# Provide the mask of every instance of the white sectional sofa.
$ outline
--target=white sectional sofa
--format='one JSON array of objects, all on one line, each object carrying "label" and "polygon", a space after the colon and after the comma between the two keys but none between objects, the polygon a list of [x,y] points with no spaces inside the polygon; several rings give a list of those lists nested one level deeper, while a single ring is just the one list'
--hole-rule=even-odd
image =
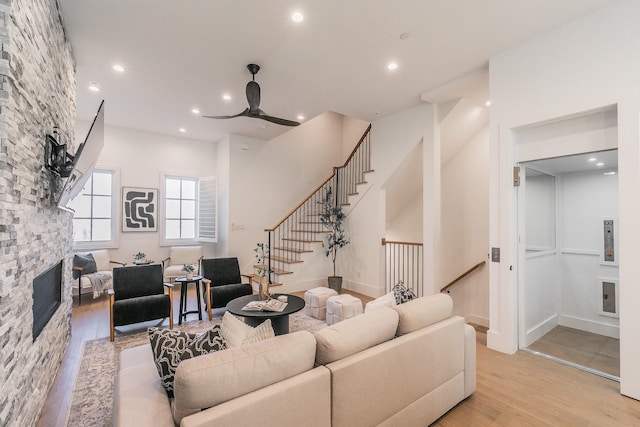
[{"label": "white sectional sofa", "polygon": [[322,329],[314,335],[301,331],[183,361],[176,370],[175,399],[169,400],[160,382],[149,344],[121,352],[114,396],[114,426],[168,426],[179,425],[183,427],[260,425],[265,426],[427,426],[474,392],[476,371],[475,332],[461,317],[451,316],[452,302],[448,295],[440,294],[421,298],[393,307],[382,307]]}]

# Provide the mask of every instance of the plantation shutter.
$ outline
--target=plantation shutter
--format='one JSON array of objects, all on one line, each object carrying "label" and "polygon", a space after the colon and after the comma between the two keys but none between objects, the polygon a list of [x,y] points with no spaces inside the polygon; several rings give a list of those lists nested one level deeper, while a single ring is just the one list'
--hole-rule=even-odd
[{"label": "plantation shutter", "polygon": [[212,176],[199,178],[199,195],[198,214],[199,218],[198,225],[198,240],[205,242],[217,242],[217,188],[216,177]]}]

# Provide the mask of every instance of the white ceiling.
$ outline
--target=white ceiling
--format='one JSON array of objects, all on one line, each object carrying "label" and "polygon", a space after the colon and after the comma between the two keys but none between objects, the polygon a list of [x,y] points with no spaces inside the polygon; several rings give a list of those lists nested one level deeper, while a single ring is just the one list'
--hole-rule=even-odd
[{"label": "white ceiling", "polygon": [[[246,107],[245,85],[251,79],[245,65],[254,62],[263,67],[256,77],[262,89],[262,108],[267,114],[294,120],[301,113],[308,120],[326,111],[333,111],[368,121],[372,121],[421,102],[421,95],[434,93],[447,82],[487,66],[489,57],[609,3],[614,0],[450,0],[446,1],[404,0],[232,0],[119,0],[58,0],[77,65],[77,117],[89,121],[104,97],[107,124],[173,135],[182,127],[187,130],[183,137],[214,141],[231,132],[269,140],[289,129],[257,119],[241,118],[219,121],[197,117],[189,111],[196,105],[206,115],[229,115],[239,113]],[[289,18],[296,9],[306,16],[302,23],[295,23]],[[101,92],[97,94],[88,90],[89,80],[101,83]],[[110,68],[118,62],[127,70],[119,75]],[[398,62],[398,69],[390,72],[385,66],[391,61]],[[224,92],[233,96],[232,102],[224,102],[221,97]],[[399,38],[402,33],[409,33],[408,39]]]}]

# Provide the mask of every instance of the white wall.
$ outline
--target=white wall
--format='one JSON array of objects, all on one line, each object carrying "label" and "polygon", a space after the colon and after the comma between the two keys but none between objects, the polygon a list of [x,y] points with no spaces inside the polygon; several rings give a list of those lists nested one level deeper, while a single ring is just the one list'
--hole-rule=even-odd
[{"label": "white wall", "polygon": [[[441,277],[439,283],[442,287],[477,263],[487,259],[488,245],[488,189],[489,161],[488,163],[489,129],[486,125],[446,163],[442,167],[442,229],[440,250],[442,254]],[[454,314],[465,316],[467,320],[488,327],[489,313],[488,295],[489,291],[488,269],[485,265],[449,289],[454,301]]]},{"label": "white wall", "polygon": [[[101,167],[118,169],[120,174],[119,186],[154,188],[159,189],[159,197],[162,197],[161,173],[199,177],[216,174],[216,143],[194,140],[176,136],[170,136],[111,126],[105,126],[105,145],[96,166]],[[112,259],[130,263],[134,254],[140,251],[145,253],[156,262],[161,261],[169,255],[169,247],[160,247],[160,225],[157,232],[121,232],[121,190],[118,188],[116,204],[118,217],[117,228],[119,235],[119,247],[109,250]],[[83,137],[87,133],[88,123],[81,122],[76,125],[76,136]],[[202,244],[205,256],[214,256],[216,252],[214,244]],[[158,213],[158,221],[163,217]]]},{"label": "white wall", "polygon": [[564,174],[559,177],[559,199],[560,207],[559,238],[562,250],[560,269],[562,273],[559,324],[617,338],[619,334],[619,322],[617,318],[600,314],[602,307],[602,290],[598,278],[606,278],[615,280],[619,278],[618,266],[613,263],[603,262],[603,218],[615,218],[614,227],[618,228],[618,175],[606,176],[599,172]]},{"label": "white wall", "polygon": [[369,123],[349,116],[342,116],[343,121],[342,126],[342,150],[341,165],[346,160],[353,150],[369,125]]},{"label": "white wall", "polygon": [[[424,104],[384,118],[372,123],[371,137],[372,167],[376,172],[366,178],[371,181],[371,187],[348,215],[347,224],[351,244],[343,249],[346,255],[339,260],[338,267],[344,277],[344,287],[374,297],[381,296],[384,292],[384,248],[381,244],[381,238],[385,236],[385,193],[383,187],[398,166],[416,146],[432,136],[429,132],[434,126],[434,105]],[[424,270],[430,269],[432,265],[427,265]]]},{"label": "white wall", "polygon": [[[332,168],[343,162],[343,116],[336,113],[326,113],[300,125],[270,141],[265,141],[238,135],[231,135],[229,146],[230,171],[229,186],[229,223],[228,256],[238,256],[243,272],[253,272],[254,250],[257,242],[267,242],[266,228],[274,227],[281,220],[319,185],[333,173]],[[304,274],[296,274],[295,280],[303,281],[307,279]]]},{"label": "white wall", "polygon": [[390,222],[387,222],[385,234],[387,240],[408,242],[417,243],[422,243],[423,233],[423,229],[422,225],[423,219],[423,196],[421,192],[408,203]]},{"label": "white wall", "polygon": [[488,334],[488,347],[511,353],[517,349],[515,280],[518,272],[510,269],[516,263],[515,192],[511,185],[512,167],[515,159],[513,131],[520,127],[615,104],[618,112],[620,251],[620,269],[621,393],[640,399],[640,341],[636,339],[640,332],[640,287],[630,285],[640,281],[640,265],[635,258],[636,249],[640,246],[640,188],[638,177],[640,170],[640,56],[640,26],[636,25],[640,12],[640,1],[621,0],[517,47],[490,58],[491,117],[490,122],[490,161],[491,165],[490,190],[490,245],[502,248],[502,262],[490,265],[490,330]]}]

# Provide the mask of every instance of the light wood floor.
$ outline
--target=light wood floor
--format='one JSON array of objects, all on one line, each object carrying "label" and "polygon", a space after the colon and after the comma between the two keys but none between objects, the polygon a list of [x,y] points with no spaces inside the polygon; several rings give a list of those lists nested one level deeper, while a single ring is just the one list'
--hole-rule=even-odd
[{"label": "light wood floor", "polygon": [[583,366],[593,369],[618,377],[620,376],[620,346],[619,339],[609,337],[588,332],[563,326],[557,326],[532,344],[529,349],[549,355]]},{"label": "light wood floor", "polygon": [[[439,419],[434,426],[635,426],[640,425],[640,402],[620,395],[618,383],[522,352],[510,356],[486,348],[486,330],[477,334],[477,391]],[[50,392],[37,426],[64,426],[84,341],[108,337],[108,299],[104,297],[94,301],[86,300],[81,307],[74,305],[72,316],[72,338],[60,370]],[[193,307],[196,299],[192,292],[188,306]],[[353,293],[366,303],[371,298]],[[197,318],[192,314],[188,319]]]}]

